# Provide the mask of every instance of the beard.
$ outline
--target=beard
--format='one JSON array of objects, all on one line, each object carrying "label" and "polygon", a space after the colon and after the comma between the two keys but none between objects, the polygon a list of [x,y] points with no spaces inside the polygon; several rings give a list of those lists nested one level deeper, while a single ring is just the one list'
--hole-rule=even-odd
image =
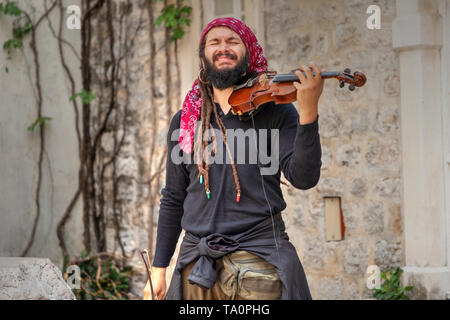
[{"label": "beard", "polygon": [[[215,87],[220,90],[230,87],[237,84],[244,83],[242,82],[248,78],[247,72],[249,59],[248,53],[247,51],[245,55],[234,68],[227,68],[220,70],[218,69],[205,58],[205,65],[206,81],[209,81]],[[226,54],[218,54],[213,57],[213,63],[221,56],[226,56],[232,60],[237,60],[237,56],[233,54],[230,53]]]}]

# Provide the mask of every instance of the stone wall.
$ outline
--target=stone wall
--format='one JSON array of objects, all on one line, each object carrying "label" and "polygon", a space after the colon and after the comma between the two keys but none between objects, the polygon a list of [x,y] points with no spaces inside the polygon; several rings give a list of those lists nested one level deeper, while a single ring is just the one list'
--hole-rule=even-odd
[{"label": "stone wall", "polygon": [[[110,81],[112,69],[112,59],[116,61],[118,73],[116,88],[116,106],[110,117],[111,121],[102,140],[96,172],[100,172],[104,169],[104,180],[96,183],[97,190],[104,190],[104,209],[107,219],[106,239],[107,251],[127,255],[130,264],[141,273],[133,277],[132,293],[141,297],[146,275],[139,251],[148,247],[149,216],[153,210],[153,248],[155,244],[160,192],[164,185],[166,153],[165,153],[168,124],[180,105],[179,78],[176,72],[175,42],[166,42],[165,26],[155,26],[150,23],[150,11],[154,21],[159,15],[164,3],[153,1],[150,10],[146,0],[138,1],[111,1],[111,18],[106,5],[95,20],[96,34],[92,40],[91,64],[93,68],[93,90],[100,98],[93,103],[95,109],[100,110],[93,116],[94,132],[97,130],[110,105],[111,90]],[[122,246],[118,242],[114,214],[118,215],[120,223],[119,235]],[[111,53],[110,41],[109,20],[114,34],[113,49]],[[105,165],[112,160],[115,150],[119,150],[116,154],[112,165]]]},{"label": "stone wall", "polygon": [[[277,1],[265,0],[265,54],[274,70],[286,72],[312,60],[328,71],[341,71],[347,67],[354,71],[359,70],[365,73],[368,79],[366,85],[353,91],[339,88],[336,79],[326,80],[319,107],[319,127],[323,151],[321,179],[316,187],[306,191],[296,190],[291,187],[283,189],[288,205],[284,215],[291,240],[297,249],[305,269],[314,299],[358,299],[371,297],[371,292],[366,288],[365,273],[368,265],[377,264],[382,271],[403,265],[402,222],[400,207],[400,180],[399,77],[399,63],[397,54],[393,51],[391,41],[391,22],[395,16],[395,1],[294,1]],[[344,240],[326,242],[325,237],[324,200],[326,196],[341,196],[344,220],[346,231]],[[381,7],[381,30],[366,29],[366,9],[372,3]]]}]

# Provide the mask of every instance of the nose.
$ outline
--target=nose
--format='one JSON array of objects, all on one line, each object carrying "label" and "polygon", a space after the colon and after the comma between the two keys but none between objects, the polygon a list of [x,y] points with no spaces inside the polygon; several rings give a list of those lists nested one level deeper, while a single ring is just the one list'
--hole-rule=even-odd
[{"label": "nose", "polygon": [[222,41],[219,45],[217,50],[218,52],[222,52],[224,53],[229,51],[229,46],[226,41]]}]

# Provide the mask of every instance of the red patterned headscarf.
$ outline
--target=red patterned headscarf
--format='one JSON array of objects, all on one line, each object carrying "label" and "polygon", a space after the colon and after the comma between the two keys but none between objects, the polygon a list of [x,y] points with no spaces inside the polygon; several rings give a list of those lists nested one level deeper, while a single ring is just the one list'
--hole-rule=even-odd
[{"label": "red patterned headscarf", "polygon": [[[213,28],[219,26],[226,26],[238,34],[239,34],[247,49],[249,54],[249,72],[262,72],[267,71],[267,61],[262,52],[262,48],[259,44],[252,30],[246,25],[238,19],[229,17],[225,18],[218,18],[210,22],[203,31],[201,37],[199,47],[207,33]],[[198,79],[196,79],[191,89],[186,96],[183,104],[180,127],[179,145],[185,153],[191,153],[194,136],[197,121],[199,120],[202,102],[200,90],[198,84]]]}]

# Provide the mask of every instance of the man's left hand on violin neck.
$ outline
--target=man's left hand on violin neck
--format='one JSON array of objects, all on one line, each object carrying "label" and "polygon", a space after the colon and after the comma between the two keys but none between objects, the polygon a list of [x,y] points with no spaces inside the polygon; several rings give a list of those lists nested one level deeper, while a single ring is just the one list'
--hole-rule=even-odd
[{"label": "man's left hand on violin neck", "polygon": [[[296,71],[295,72],[299,79],[299,82],[295,82],[293,83],[297,90],[297,98],[299,110],[299,123],[302,125],[312,123],[317,119],[318,113],[318,105],[319,99],[323,90],[324,80],[320,74],[326,70],[324,69],[320,70],[318,66],[314,63],[310,63],[310,68],[306,65],[302,65],[299,69],[304,72]],[[312,74],[314,70],[315,75]]]}]

